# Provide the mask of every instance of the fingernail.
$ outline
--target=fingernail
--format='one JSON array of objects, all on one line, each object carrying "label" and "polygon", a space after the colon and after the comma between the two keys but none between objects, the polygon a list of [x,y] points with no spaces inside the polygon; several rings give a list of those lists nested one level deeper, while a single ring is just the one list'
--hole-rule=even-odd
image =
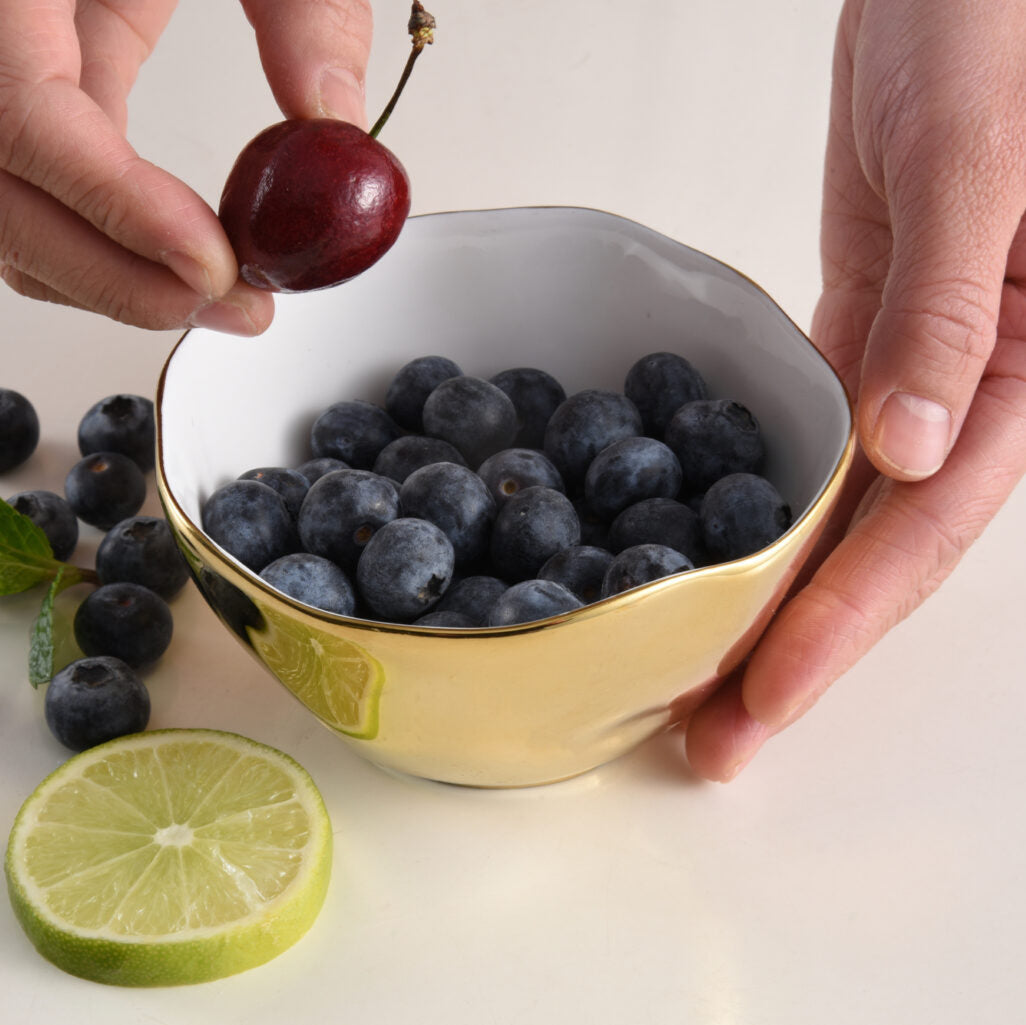
[{"label": "fingernail", "polygon": [[169,269],[193,290],[208,298],[213,298],[213,292],[208,271],[201,263],[190,256],[180,251],[168,250],[160,253],[159,258]]},{"label": "fingernail", "polygon": [[951,418],[948,409],[935,401],[909,393],[895,392],[886,399],[876,427],[874,441],[884,459],[897,469],[911,476],[927,477],[940,468],[948,452],[951,430]]},{"label": "fingernail", "polygon": [[368,124],[365,109],[364,88],[353,72],[343,68],[327,68],[320,78],[318,105],[324,115],[343,119],[366,129]]},{"label": "fingernail", "polygon": [[245,309],[231,303],[222,301],[203,306],[192,315],[189,322],[191,326],[213,330],[224,333],[243,336],[254,336],[259,333],[254,323]]}]

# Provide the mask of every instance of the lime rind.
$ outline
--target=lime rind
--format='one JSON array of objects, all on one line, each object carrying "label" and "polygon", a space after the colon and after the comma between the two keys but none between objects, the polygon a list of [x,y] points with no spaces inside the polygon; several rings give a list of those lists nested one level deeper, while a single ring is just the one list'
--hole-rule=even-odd
[{"label": "lime rind", "polygon": [[352,641],[319,631],[275,610],[264,608],[264,625],[259,629],[248,627],[247,631],[254,650],[280,681],[330,728],[348,737],[369,740],[378,735],[380,699],[385,677],[382,665],[363,648]]},{"label": "lime rind", "polygon": [[[47,777],[21,807],[12,829],[5,859],[8,892],[17,919],[38,951],[62,970],[93,981],[128,986],[170,986],[214,980],[264,964],[291,946],[308,931],[324,902],[330,876],[333,831],[322,799],[309,775],[288,755],[234,734],[210,730],[162,730],[122,738],[75,755]],[[148,827],[138,828],[147,818],[131,800],[124,803],[124,829],[103,830],[88,805],[97,788],[73,786],[93,768],[104,774],[125,755],[144,764],[146,748],[198,752],[197,742],[207,751],[229,748],[254,776],[279,773],[283,782],[268,801],[253,809],[249,822],[239,800],[223,821],[208,813],[207,823],[158,825],[174,801],[154,801]],[[217,798],[194,793],[197,811],[213,808]],[[237,775],[228,779],[224,793],[236,798]],[[252,797],[259,787],[254,782],[246,788]],[[74,821],[84,809],[85,825]]]}]

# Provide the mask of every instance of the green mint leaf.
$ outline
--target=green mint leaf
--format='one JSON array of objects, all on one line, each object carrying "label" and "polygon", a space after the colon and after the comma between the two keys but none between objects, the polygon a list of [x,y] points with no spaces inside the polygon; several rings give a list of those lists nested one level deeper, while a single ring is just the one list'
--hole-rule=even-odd
[{"label": "green mint leaf", "polygon": [[19,512],[6,501],[0,501],[0,595],[19,593],[53,577],[62,564],[53,558],[52,548],[44,532],[30,519]]},{"label": "green mint leaf", "polygon": [[29,680],[34,688],[49,681],[54,673],[54,655],[55,649],[53,629],[54,625],[53,613],[56,596],[66,585],[64,581],[65,569],[63,564],[58,570],[46,594],[39,614],[32,627],[28,661]]}]

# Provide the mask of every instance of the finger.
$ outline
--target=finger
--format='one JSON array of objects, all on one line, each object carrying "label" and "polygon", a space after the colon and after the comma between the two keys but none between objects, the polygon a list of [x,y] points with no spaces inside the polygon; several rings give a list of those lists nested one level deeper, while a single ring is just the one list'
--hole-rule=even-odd
[{"label": "finger", "polygon": [[76,5],[74,20],[80,44],[81,64],[79,87],[96,102],[119,132],[124,135],[127,125],[127,96],[136,79],[140,67],[152,51],[176,6],[176,0],[160,0],[142,5],[124,0],[83,0]]},{"label": "finger", "polygon": [[732,780],[754,756],[770,734],[770,729],[753,718],[746,708],[742,699],[740,675],[726,681],[693,712],[687,723],[685,745],[686,756],[693,771],[707,779],[724,782]]},{"label": "finger", "polygon": [[217,301],[198,295],[167,268],[123,249],[47,194],[4,172],[0,174],[0,264],[5,282],[22,295],[85,308],[129,324],[152,329],[171,329],[188,325],[207,326],[230,333],[252,335],[265,330],[273,315],[273,298],[267,293],[239,282]]},{"label": "finger", "polygon": [[369,0],[327,0],[312,4],[304,0],[242,0],[247,16],[254,28],[264,70],[277,102],[286,117],[328,116],[340,118],[366,128],[368,123],[365,107],[364,85],[373,29],[372,10]]},{"label": "finger", "polygon": [[[1008,496],[1026,468],[1026,354],[1022,333],[999,341],[962,434],[941,471],[923,482],[884,481],[842,543],[824,562],[810,584],[780,611],[753,654],[743,681],[744,704],[753,717],[776,731],[796,719],[835,681],[882,637],[938,587]],[[1018,299],[1017,329],[1026,328],[1026,300]]]},{"label": "finger", "polygon": [[[22,3],[17,0],[0,0],[0,24],[5,25],[0,54],[0,167],[48,193],[120,245],[153,262],[163,263],[196,291],[209,299],[224,294],[237,279],[237,262],[215,214],[194,191],[170,175],[140,158],[93,100],[78,89],[79,59],[70,5]],[[36,18],[42,8],[47,18]]]},{"label": "finger", "polygon": [[[919,83],[893,100],[880,133],[888,135],[880,156],[880,186],[886,191],[894,241],[881,308],[869,333],[858,396],[860,438],[869,457],[881,471],[900,480],[919,480],[937,471],[957,437],[994,344],[1007,257],[1026,205],[1026,144],[1011,119],[1018,118],[1026,97],[1018,67],[1021,53],[989,52],[986,63],[991,74],[983,88],[957,74],[943,78],[924,62],[951,68],[957,56],[947,52],[953,32],[943,44],[924,46],[907,74]],[[970,28],[958,35],[958,45],[971,55],[977,45]]]}]

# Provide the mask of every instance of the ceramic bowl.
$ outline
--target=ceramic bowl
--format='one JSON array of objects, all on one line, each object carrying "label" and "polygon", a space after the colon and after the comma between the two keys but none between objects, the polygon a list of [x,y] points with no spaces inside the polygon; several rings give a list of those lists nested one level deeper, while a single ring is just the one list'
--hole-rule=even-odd
[{"label": "ceramic bowl", "polygon": [[[396,246],[372,270],[334,290],[278,297],[275,323],[262,337],[245,340],[196,329],[184,335],[166,363],[158,394],[158,484],[162,502],[201,591],[226,625],[277,678],[344,743],[383,767],[433,780],[492,787],[532,785],[571,777],[611,760],[672,725],[747,654],[808,552],[835,498],[853,451],[852,410],[841,382],[803,334],[759,286],[713,258],[614,215],[578,208],[530,208],[448,213],[411,218]],[[538,366],[558,377],[568,394],[588,386],[622,390],[626,370],[641,355],[666,350],[682,353],[700,370],[714,395],[735,398],[755,412],[769,441],[765,472],[792,506],[794,525],[771,546],[747,558],[671,577],[557,617],[522,626],[464,631],[392,625],[323,613],[281,595],[209,540],[200,527],[203,500],[219,485],[256,466],[301,464],[308,456],[308,430],[318,413],[336,400],[359,398],[381,401],[390,378],[405,361],[428,353],[450,356],[469,374],[486,377],[513,366]]]}]

